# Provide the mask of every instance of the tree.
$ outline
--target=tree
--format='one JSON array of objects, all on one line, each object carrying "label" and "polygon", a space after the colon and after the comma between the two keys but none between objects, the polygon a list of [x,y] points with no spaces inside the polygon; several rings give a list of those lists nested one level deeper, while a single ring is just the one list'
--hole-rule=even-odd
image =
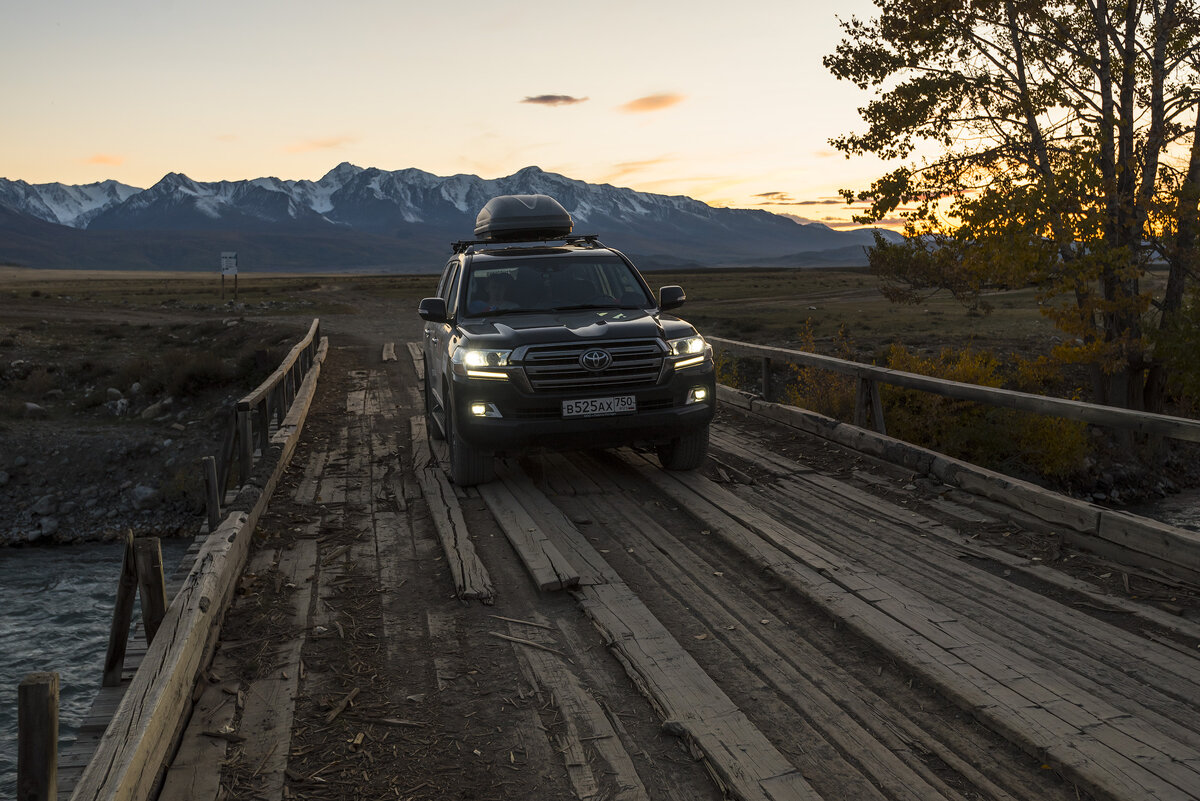
[{"label": "tree", "polygon": [[[906,218],[909,249],[874,249],[872,265],[915,292],[943,283],[946,287],[1037,284],[1044,310],[1073,341],[1060,355],[1091,365],[1098,401],[1133,408],[1161,409],[1166,367],[1155,356],[1146,334],[1149,328],[1174,329],[1188,286],[1197,282],[1200,187],[1200,11],[1193,0],[876,0],[877,19],[841,21],[845,37],[823,63],[834,74],[874,93],[861,112],[867,131],[830,140],[848,156],[870,154],[905,162],[860,191],[843,190],[845,198],[871,203],[861,222],[875,222],[900,209]],[[1167,282],[1157,293],[1146,281],[1147,265],[1156,257],[1167,261]]]}]

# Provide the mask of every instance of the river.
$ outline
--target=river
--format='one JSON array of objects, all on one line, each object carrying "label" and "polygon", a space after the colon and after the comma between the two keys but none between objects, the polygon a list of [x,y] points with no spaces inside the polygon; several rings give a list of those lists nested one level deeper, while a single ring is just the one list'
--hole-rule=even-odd
[{"label": "river", "polygon": [[[16,796],[17,727],[17,686],[28,672],[57,671],[60,675],[60,746],[72,741],[99,685],[123,549],[119,543],[47,548],[0,549],[0,687],[5,695],[0,707],[0,798]],[[1200,488],[1174,495],[1130,511],[1200,532]],[[174,567],[182,557],[190,541],[163,541],[163,564]]]},{"label": "river", "polygon": [[[0,693],[0,798],[16,797],[17,725],[17,689],[26,674],[38,671],[58,671],[60,678],[60,746],[71,742],[99,687],[124,546],[117,543],[39,548],[0,548]],[[180,560],[191,540],[163,540],[163,561],[169,572]]]}]

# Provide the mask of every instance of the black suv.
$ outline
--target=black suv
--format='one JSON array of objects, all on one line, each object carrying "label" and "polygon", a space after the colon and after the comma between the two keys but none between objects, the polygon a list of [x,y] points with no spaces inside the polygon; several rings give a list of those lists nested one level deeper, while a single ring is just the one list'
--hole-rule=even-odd
[{"label": "black suv", "polygon": [[572,219],[559,203],[544,194],[493,197],[478,215],[473,241],[456,242],[435,296],[421,301],[418,314],[424,319],[425,402],[430,436],[448,441],[451,479],[462,486],[487,482],[494,477],[493,455],[534,448],[563,449],[601,448],[640,443],[653,445],[664,468],[690,470],[704,463],[715,402],[713,351],[690,323],[666,313],[685,302],[680,286],[662,286],[657,299],[629,259],[590,236],[571,236]]}]

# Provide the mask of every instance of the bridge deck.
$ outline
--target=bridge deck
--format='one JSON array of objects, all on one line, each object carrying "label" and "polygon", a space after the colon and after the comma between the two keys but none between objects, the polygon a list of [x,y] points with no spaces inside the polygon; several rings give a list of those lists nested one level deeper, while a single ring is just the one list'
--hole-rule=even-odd
[{"label": "bridge deck", "polygon": [[[714,428],[712,466],[700,474],[668,473],[637,452],[539,455],[502,463],[497,483],[465,491],[437,480],[439,446],[425,439],[415,368],[406,360],[378,365],[376,345],[331,349],[301,446],[268,511],[202,694],[160,798],[486,798],[765,799],[1200,799],[1200,652],[1196,626],[1044,568],[1051,545],[1057,562],[1087,560],[1056,539],[939,487],[804,435],[724,411]],[[1024,554],[1006,545],[1018,540],[1040,549]]]}]

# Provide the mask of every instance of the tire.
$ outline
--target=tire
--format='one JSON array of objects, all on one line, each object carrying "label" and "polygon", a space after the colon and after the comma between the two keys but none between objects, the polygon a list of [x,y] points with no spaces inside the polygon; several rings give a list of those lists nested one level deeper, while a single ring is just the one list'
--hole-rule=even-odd
[{"label": "tire", "polygon": [[434,397],[431,388],[429,372],[427,366],[425,369],[425,386],[424,395],[426,426],[428,435],[431,440],[441,441],[445,439],[445,433],[438,423],[437,418],[433,411],[434,403]]},{"label": "tire", "polygon": [[444,406],[446,419],[450,478],[454,484],[465,487],[490,482],[495,477],[494,458],[490,452],[480,450],[472,446],[460,437],[453,423],[453,409]]},{"label": "tire", "polygon": [[694,470],[702,465],[706,459],[709,440],[709,425],[687,433],[657,447],[657,455],[663,468],[676,471]]}]

